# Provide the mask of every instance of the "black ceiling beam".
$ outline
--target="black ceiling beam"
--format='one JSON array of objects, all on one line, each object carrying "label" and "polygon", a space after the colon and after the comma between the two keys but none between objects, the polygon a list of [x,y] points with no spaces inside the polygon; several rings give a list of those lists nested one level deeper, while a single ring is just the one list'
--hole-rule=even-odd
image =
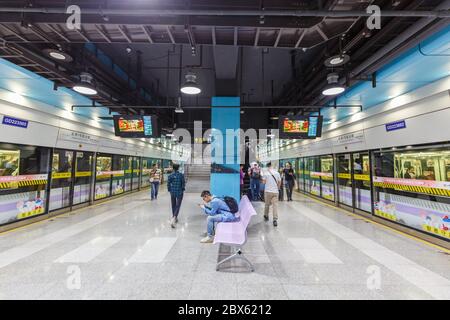
[{"label": "black ceiling beam", "polygon": [[[241,106],[235,108],[248,109],[309,109],[332,108],[362,108],[362,105],[314,105],[292,106],[270,106],[264,105],[266,106]],[[115,106],[108,106],[108,108],[113,109],[130,109],[134,108],[139,109],[176,109],[178,106],[128,106],[119,105]],[[211,106],[183,106],[182,109],[211,109]],[[94,105],[72,105],[72,110],[76,108],[88,108],[103,107],[98,105],[92,106]]]},{"label": "black ceiling beam", "polygon": [[[129,8],[115,8],[111,9],[107,8],[83,8],[83,15],[107,16],[110,18],[114,16],[131,16],[135,17],[144,16],[202,16],[226,17],[241,16],[247,17],[250,16],[258,17],[263,16],[267,17],[271,16],[282,17],[369,17],[373,14],[362,10],[339,10],[337,11],[329,10],[250,10],[234,9],[230,10],[194,9],[163,9],[165,8],[151,9],[142,8],[134,9]],[[446,10],[381,10],[380,15],[383,17],[416,17],[439,18],[450,18],[450,12]],[[1,7],[0,12],[15,13],[39,13],[47,15],[55,14],[67,16],[66,7]]]},{"label": "black ceiling beam", "polygon": [[[84,25],[90,24],[107,25],[113,27],[117,25],[138,26],[177,26],[181,27],[185,25],[185,21],[184,17],[144,17],[134,16],[131,18],[128,16],[116,16],[109,18],[109,21],[105,21],[101,16],[83,16],[82,19]],[[191,17],[189,26],[200,26],[239,27],[261,27],[259,20],[254,17]],[[309,28],[321,22],[322,18],[310,17],[306,17],[302,19],[291,17],[266,17],[263,28],[283,28],[288,29]],[[29,14],[26,16],[31,16],[30,20],[35,24],[45,23],[66,25],[67,16],[62,15]],[[12,14],[0,12],[0,23],[21,23],[22,19],[21,14]]]}]

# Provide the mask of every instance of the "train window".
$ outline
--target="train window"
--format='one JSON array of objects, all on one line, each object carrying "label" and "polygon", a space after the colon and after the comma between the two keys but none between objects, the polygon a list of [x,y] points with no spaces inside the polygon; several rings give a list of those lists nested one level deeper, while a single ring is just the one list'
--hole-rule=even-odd
[{"label": "train window", "polygon": [[0,150],[0,176],[17,176],[19,172],[19,168],[20,150]]},{"label": "train window", "polygon": [[394,154],[394,171],[395,177],[409,179],[415,179],[439,181],[450,181],[450,151],[443,151],[441,152],[437,151],[435,152],[419,152],[397,153]]},{"label": "train window", "polygon": [[46,148],[38,147],[9,144],[0,144],[0,225],[6,224],[46,213],[46,209],[48,173],[50,157],[50,149]]},{"label": "train window", "polygon": [[378,152],[374,153],[374,163],[373,167],[375,194],[374,204],[375,208],[375,214],[387,219],[445,238],[450,239],[450,191],[450,149],[442,147],[430,149]]}]

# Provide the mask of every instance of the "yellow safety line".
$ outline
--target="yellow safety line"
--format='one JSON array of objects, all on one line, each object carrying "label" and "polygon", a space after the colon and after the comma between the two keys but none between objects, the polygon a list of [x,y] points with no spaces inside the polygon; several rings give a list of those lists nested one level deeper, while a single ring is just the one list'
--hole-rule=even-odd
[{"label": "yellow safety line", "polygon": [[[6,231],[0,232],[0,236],[8,234],[14,232],[16,232],[34,225],[45,222],[50,219],[60,218],[65,216],[69,216],[71,214],[76,213],[76,212],[84,209],[93,208],[110,202],[111,201],[119,200],[119,198],[114,198],[116,199],[110,199],[107,201],[90,205],[83,207],[58,215],[53,216],[49,216],[46,218],[42,220],[30,223],[23,226],[17,227]],[[134,194],[145,191],[149,191],[147,190],[142,190],[138,192],[134,192]],[[133,191],[132,193],[129,194],[133,194]]]},{"label": "yellow safety line", "polygon": [[326,203],[314,198],[309,195],[305,194],[300,194],[307,197],[311,199],[320,204],[322,204],[345,213],[361,219],[363,220],[382,227],[389,230],[417,241],[445,252],[445,253],[450,254],[450,250],[441,246],[419,238],[391,227],[372,220],[365,217],[346,210],[342,208]]}]

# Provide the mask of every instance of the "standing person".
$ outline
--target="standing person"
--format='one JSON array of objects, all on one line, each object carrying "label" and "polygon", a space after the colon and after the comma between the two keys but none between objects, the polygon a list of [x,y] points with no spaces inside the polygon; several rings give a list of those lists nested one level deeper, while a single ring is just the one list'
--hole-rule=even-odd
[{"label": "standing person", "polygon": [[295,175],[294,171],[290,162],[286,162],[284,170],[283,168],[283,176],[284,182],[286,187],[287,201],[292,201],[292,194],[295,184]]},{"label": "standing person", "polygon": [[284,168],[280,168],[282,169],[279,169],[279,173],[281,177],[281,185],[279,191],[279,195],[278,200],[280,201],[284,201],[284,190],[283,185],[284,187],[283,172]]},{"label": "standing person", "polygon": [[264,217],[265,221],[269,221],[269,208],[272,204],[273,208],[273,225],[276,227],[278,224],[277,219],[278,221],[278,203],[279,189],[281,185],[281,177],[279,173],[275,170],[273,170],[271,166],[271,161],[267,165],[267,172],[264,173],[263,180],[263,184],[265,184],[265,191],[264,196],[265,202]]},{"label": "standing person", "polygon": [[153,164],[152,169],[150,172],[150,178],[149,178],[151,185],[151,200],[156,200],[158,195],[158,192],[161,181],[161,175],[162,177],[161,171],[158,166],[157,164]]},{"label": "standing person", "polygon": [[242,198],[244,186],[244,180],[245,174],[243,170],[243,164],[241,164],[240,167],[240,195]]},{"label": "standing person", "polygon": [[201,193],[201,197],[204,203],[199,205],[207,216],[207,234],[205,238],[201,239],[200,243],[212,243],[214,239],[213,235],[214,233],[215,223],[222,222],[232,222],[238,219],[231,210],[225,201],[219,198],[215,197],[207,190],[206,190]]},{"label": "standing person", "polygon": [[261,169],[255,161],[249,169],[248,172],[250,179],[250,186],[252,198],[253,201],[258,201],[260,198],[260,194],[259,196],[260,190]]},{"label": "standing person", "polygon": [[169,193],[171,194],[172,214],[171,227],[175,229],[175,225],[178,221],[178,216],[181,205],[183,199],[183,195],[185,190],[185,178],[183,174],[179,172],[179,164],[173,164],[173,172],[169,175],[167,183]]}]

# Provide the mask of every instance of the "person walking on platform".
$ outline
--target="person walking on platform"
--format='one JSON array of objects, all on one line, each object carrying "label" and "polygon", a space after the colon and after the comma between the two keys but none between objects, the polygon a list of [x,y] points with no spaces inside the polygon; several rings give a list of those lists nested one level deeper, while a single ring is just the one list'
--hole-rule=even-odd
[{"label": "person walking on platform", "polygon": [[256,201],[260,200],[260,186],[261,174],[261,170],[257,163],[255,161],[249,169],[248,172],[250,179],[251,200]]},{"label": "person walking on platform", "polygon": [[161,171],[158,166],[157,164],[153,164],[152,169],[150,172],[150,178],[149,178],[151,185],[151,200],[156,200],[158,195],[158,192],[161,181]]},{"label": "person walking on platform", "polygon": [[168,191],[171,195],[172,214],[171,227],[175,229],[175,225],[178,221],[178,216],[182,201],[185,189],[185,179],[184,174],[179,172],[179,164],[173,164],[173,172],[169,175],[167,183]]},{"label": "person walking on platform", "polygon": [[280,201],[284,201],[284,190],[283,185],[284,187],[283,170],[284,170],[282,167],[280,170],[279,168],[279,172],[281,179],[281,184],[279,189],[279,193],[278,200]]},{"label": "person walking on platform", "polygon": [[273,213],[273,225],[276,227],[278,224],[277,219],[278,221],[278,203],[279,189],[281,185],[281,176],[276,170],[272,169],[271,162],[267,163],[267,170],[263,176],[263,182],[261,182],[265,185],[264,200],[265,198],[264,220],[267,221],[269,220],[269,209],[272,205]]},{"label": "person walking on platform", "polygon": [[287,162],[283,171],[282,178],[283,176],[284,183],[286,187],[287,201],[292,201],[292,195],[295,184],[295,175],[294,171],[290,162]]}]

